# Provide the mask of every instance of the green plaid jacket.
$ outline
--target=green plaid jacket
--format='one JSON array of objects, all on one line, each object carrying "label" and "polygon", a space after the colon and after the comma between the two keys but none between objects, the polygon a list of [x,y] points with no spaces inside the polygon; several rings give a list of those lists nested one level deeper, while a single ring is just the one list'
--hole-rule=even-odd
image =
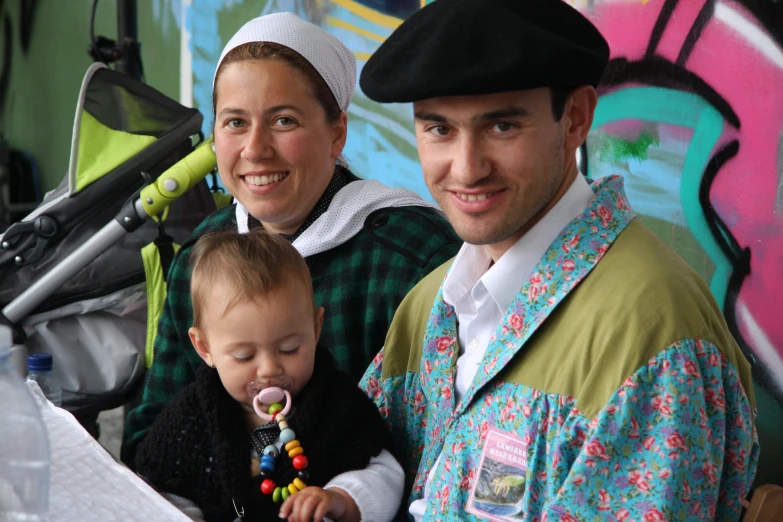
[{"label": "green plaid jacket", "polygon": [[[402,207],[377,210],[368,216],[361,232],[339,247],[307,259],[311,272],[316,302],[326,309],[320,343],[331,350],[339,367],[353,376],[358,382],[376,353],[382,348],[388,328],[398,305],[411,288],[428,273],[456,255],[462,243],[444,217],[431,209],[419,207]],[[230,205],[209,215],[175,256],[168,274],[168,292],[154,347],[154,360],[147,373],[141,403],[129,412],[126,418],[121,459],[131,467],[136,448],[159,414],[178,391],[195,379],[195,369],[203,362],[193,348],[187,332],[192,323],[192,309],[189,292],[190,278],[188,259],[193,244],[197,238],[208,232],[218,230],[236,230],[235,207]]]}]

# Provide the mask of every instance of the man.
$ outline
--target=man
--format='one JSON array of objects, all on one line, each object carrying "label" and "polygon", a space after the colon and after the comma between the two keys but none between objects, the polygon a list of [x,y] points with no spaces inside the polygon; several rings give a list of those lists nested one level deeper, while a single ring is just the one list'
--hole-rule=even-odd
[{"label": "man", "polygon": [[589,182],[578,172],[575,154],[588,135],[597,101],[596,88],[610,54],[606,41],[582,15],[560,0],[436,0],[401,25],[365,65],[360,86],[369,97],[380,102],[412,102],[420,157],[427,186],[465,243],[458,256],[416,285],[398,309],[382,350],[361,383],[391,424],[410,482],[410,513],[417,520],[472,520],[483,518],[538,521],[611,520],[737,520],[754,476],[758,453],[754,425],[754,398],[749,368],[705,283],[634,216],[624,195],[622,178],[616,176]]}]

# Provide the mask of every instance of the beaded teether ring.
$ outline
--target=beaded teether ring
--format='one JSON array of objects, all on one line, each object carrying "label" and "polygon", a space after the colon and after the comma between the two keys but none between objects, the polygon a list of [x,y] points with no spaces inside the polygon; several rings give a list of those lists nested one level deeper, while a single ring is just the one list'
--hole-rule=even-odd
[{"label": "beaded teether ring", "polygon": [[[280,487],[270,478],[265,478],[260,485],[260,489],[263,494],[272,496],[274,503],[279,503],[308,486],[304,481],[309,480],[309,474],[306,469],[308,465],[308,459],[304,454],[304,449],[296,438],[295,432],[288,425],[285,416],[290,411],[292,400],[289,392],[276,387],[271,387],[263,389],[253,400],[253,407],[257,414],[263,419],[277,422],[280,429],[280,438],[288,455],[292,460],[292,464],[299,474],[287,487]],[[260,462],[261,475],[268,477],[274,472],[276,459],[281,451],[274,445],[268,445],[264,450]],[[267,412],[263,411],[261,404],[270,404]],[[279,403],[284,397],[286,401],[286,407]]]}]

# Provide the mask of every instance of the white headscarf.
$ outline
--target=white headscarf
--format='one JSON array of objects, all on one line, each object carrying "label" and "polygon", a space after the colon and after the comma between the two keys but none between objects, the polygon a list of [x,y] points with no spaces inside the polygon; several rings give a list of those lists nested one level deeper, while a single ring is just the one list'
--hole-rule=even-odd
[{"label": "white headscarf", "polygon": [[[350,103],[356,85],[356,61],[353,53],[337,38],[323,29],[300,18],[294,13],[285,12],[265,15],[247,22],[227,43],[221,54],[218,67],[228,52],[241,45],[253,42],[270,42],[285,46],[297,52],[309,62],[323,78],[333,94],[340,109],[346,111]],[[213,90],[216,78],[213,77]]]}]

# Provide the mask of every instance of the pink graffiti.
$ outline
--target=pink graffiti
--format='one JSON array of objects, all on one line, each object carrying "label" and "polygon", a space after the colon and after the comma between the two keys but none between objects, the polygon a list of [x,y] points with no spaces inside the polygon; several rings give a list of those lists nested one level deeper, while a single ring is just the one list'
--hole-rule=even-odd
[{"label": "pink graffiti", "polygon": [[[783,51],[753,15],[739,3],[730,1],[711,2],[712,10],[698,37],[683,66],[703,80],[728,102],[742,125],[737,130],[727,122],[714,153],[731,141],[739,140],[739,152],[721,167],[711,186],[710,201],[740,246],[751,250],[750,274],[743,281],[736,304],[735,319],[740,333],[776,382],[778,389],[783,390],[783,323],[780,319],[783,308],[783,209],[777,193],[782,174],[783,99],[778,92],[783,82]],[[594,22],[609,41],[613,58],[625,58],[630,62],[644,59],[656,21],[667,3],[663,0],[637,1],[599,1],[590,8],[571,1]],[[691,29],[708,0],[682,0],[677,2],[654,50],[655,55],[676,63]]]}]

